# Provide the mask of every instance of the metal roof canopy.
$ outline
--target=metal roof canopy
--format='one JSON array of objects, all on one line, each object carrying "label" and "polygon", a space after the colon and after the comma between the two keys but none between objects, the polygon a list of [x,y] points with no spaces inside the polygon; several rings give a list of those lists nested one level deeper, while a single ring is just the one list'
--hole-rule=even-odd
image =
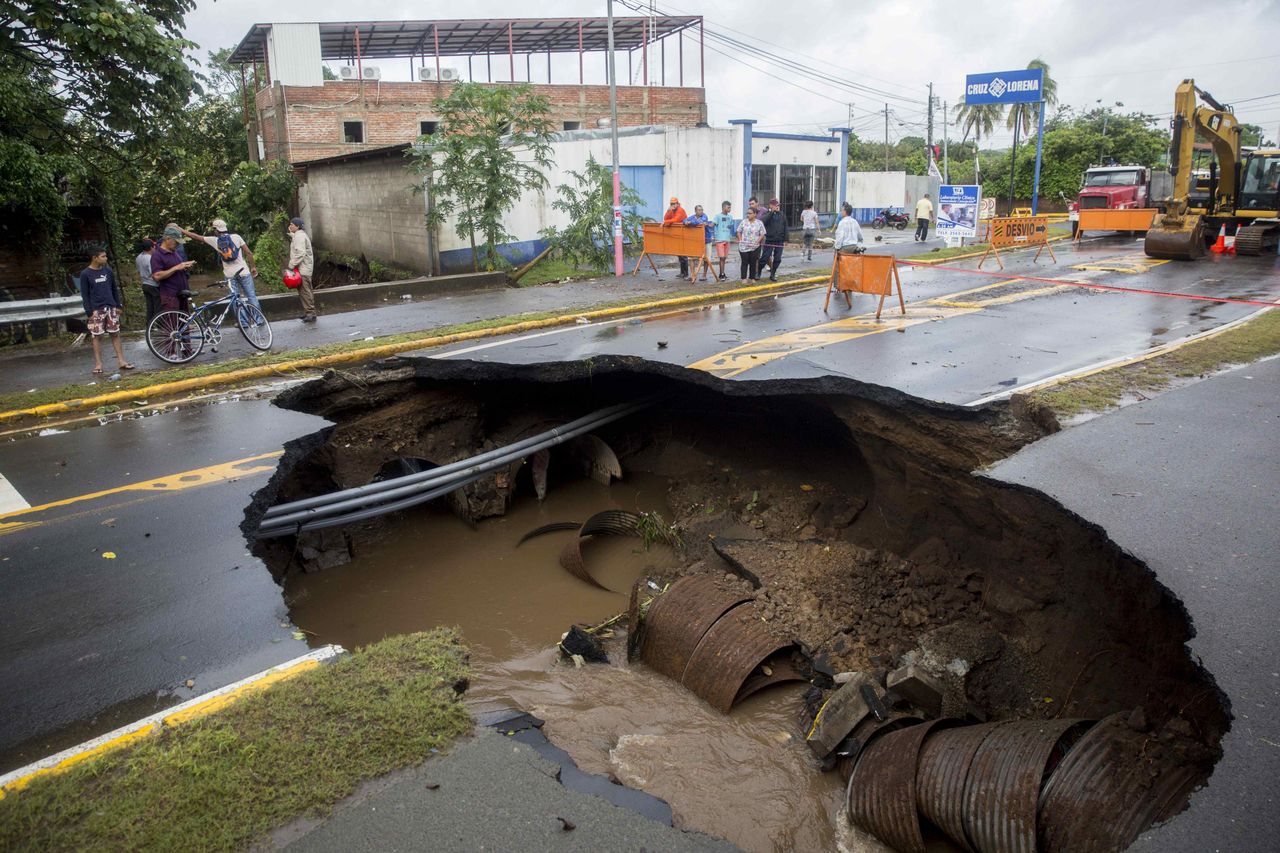
[{"label": "metal roof canopy", "polygon": [[[397,58],[420,56],[470,56],[525,53],[605,51],[608,47],[607,18],[583,18],[436,20],[401,21],[319,22],[322,60],[338,60],[355,57],[358,32],[360,57],[364,59]],[[615,49],[629,51],[701,24],[701,16],[660,16],[650,17],[614,17]],[[229,63],[248,64],[266,59],[266,43],[273,24],[254,24],[229,57]]]}]

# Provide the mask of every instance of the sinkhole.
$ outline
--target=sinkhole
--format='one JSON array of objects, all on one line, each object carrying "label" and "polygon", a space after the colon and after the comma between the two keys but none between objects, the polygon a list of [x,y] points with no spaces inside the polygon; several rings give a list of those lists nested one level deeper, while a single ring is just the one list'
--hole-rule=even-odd
[{"label": "sinkhole", "polygon": [[[984,477],[980,470],[1046,433],[1045,419],[1005,403],[967,410],[840,378],[728,382],[676,367],[626,358],[521,366],[408,357],[318,379],[281,394],[278,405],[323,416],[334,425],[288,444],[277,471],[247,510],[243,529],[284,590],[294,622],[318,640],[355,647],[392,634],[457,623],[477,662],[471,702],[514,705],[547,719],[546,732],[581,765],[669,800],[679,825],[723,837],[746,850],[831,849],[852,830],[870,849],[1121,850],[1151,823],[1173,817],[1210,774],[1230,718],[1223,695],[1186,649],[1193,629],[1180,602],[1102,530],[1037,492]],[[423,472],[505,446],[595,412],[637,400],[648,404],[564,444],[517,459],[427,504],[322,529],[258,539],[264,512],[276,505]],[[705,644],[730,616],[767,638],[733,682],[702,689],[738,665]],[[555,646],[571,624],[597,627],[610,663],[575,666]],[[1101,776],[1129,787],[1107,793],[1116,814],[1101,821],[1084,792]],[[932,699],[891,686],[906,666],[922,674]],[[1002,771],[1022,761],[995,790],[975,780],[986,766]],[[934,772],[957,754],[965,756],[959,777]],[[741,656],[750,644],[729,633]]]}]

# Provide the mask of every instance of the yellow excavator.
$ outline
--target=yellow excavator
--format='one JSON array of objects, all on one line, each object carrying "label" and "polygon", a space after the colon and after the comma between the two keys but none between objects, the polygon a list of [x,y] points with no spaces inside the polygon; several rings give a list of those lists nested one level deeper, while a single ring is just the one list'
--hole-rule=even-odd
[{"label": "yellow excavator", "polygon": [[[1235,235],[1235,253],[1254,256],[1276,248],[1280,235],[1280,149],[1256,149],[1241,157],[1240,128],[1232,110],[1187,79],[1176,88],[1169,169],[1174,179],[1172,197],[1145,236],[1144,252],[1152,258],[1188,260],[1203,256],[1222,226]],[[1197,135],[1211,142],[1216,162],[1211,164],[1207,198],[1192,199],[1195,182],[1192,171],[1192,159]],[[1207,106],[1198,105],[1197,94]]]}]

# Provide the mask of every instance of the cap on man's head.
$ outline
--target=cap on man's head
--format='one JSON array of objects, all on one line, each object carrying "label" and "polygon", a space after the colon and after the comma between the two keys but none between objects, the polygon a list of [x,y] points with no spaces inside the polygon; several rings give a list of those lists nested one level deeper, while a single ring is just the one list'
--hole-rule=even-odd
[{"label": "cap on man's head", "polygon": [[679,200],[677,196],[672,196],[669,201],[669,203],[674,204],[678,204]]},{"label": "cap on man's head", "polygon": [[290,223],[301,229],[305,228],[304,220],[300,217],[295,217],[290,220]]},{"label": "cap on man's head", "polygon": [[776,205],[780,205],[780,203],[779,199],[775,198],[774,198],[769,201],[769,205],[771,206]]},{"label": "cap on man's head", "polygon": [[182,234],[181,230],[177,226],[169,225],[163,230],[163,237],[177,239],[181,238]]},{"label": "cap on man's head", "polygon": [[211,225],[215,232],[227,232],[228,228],[227,224],[224,220],[220,219],[213,219]]}]

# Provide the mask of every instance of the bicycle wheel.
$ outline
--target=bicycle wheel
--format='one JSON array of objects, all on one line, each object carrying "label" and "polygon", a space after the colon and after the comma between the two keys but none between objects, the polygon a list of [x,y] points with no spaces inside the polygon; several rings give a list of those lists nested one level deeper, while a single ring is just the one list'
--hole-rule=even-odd
[{"label": "bicycle wheel", "polygon": [[178,364],[187,362],[195,358],[204,349],[205,335],[203,326],[198,319],[185,312],[174,310],[166,310],[157,315],[147,327],[146,338],[147,346],[155,356],[168,363]]},{"label": "bicycle wheel", "polygon": [[271,327],[262,312],[255,306],[249,303],[243,303],[237,313],[237,323],[243,335],[250,345],[259,350],[268,350],[271,346],[273,338]]}]

